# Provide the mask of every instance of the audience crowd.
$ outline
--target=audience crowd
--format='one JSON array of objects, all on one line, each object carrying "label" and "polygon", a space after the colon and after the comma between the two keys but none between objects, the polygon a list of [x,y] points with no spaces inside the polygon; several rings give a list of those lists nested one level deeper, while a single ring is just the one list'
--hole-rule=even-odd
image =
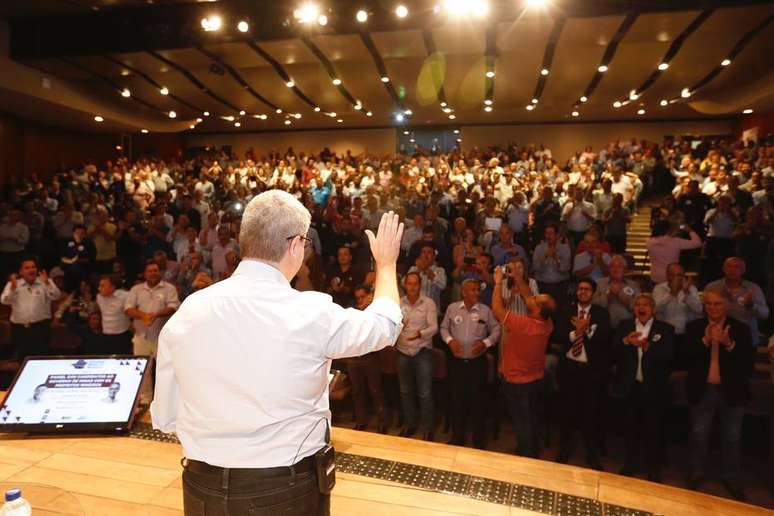
[{"label": "audience crowd", "polygon": [[[11,342],[16,358],[58,352],[51,328],[66,329],[81,339],[79,352],[155,354],[160,329],[187,296],[231,275],[240,261],[240,214],[253,196],[274,187],[294,193],[312,212],[305,263],[294,282],[295,289],[327,292],[340,305],[360,310],[369,304],[374,276],[364,229],[375,230],[383,212],[393,209],[406,222],[400,262],[403,328],[395,348],[333,364],[348,374],[356,429],[367,429],[375,412],[377,431],[388,433],[397,407],[401,436],[434,439],[441,419],[451,432],[451,444],[485,448],[502,401],[512,421],[519,455],[540,458],[545,442],[550,398],[559,412],[559,463],[571,460],[578,431],[588,467],[602,469],[611,400],[622,400],[626,458],[621,473],[660,481],[667,443],[664,420],[672,399],[670,377],[683,371],[691,417],[689,486],[697,490],[705,480],[708,445],[716,413],[721,430],[723,483],[733,497],[744,499],[740,450],[742,425],[756,353],[767,344],[769,306],[774,290],[774,147],[728,140],[667,139],[657,144],[632,138],[597,150],[589,147],[560,162],[545,145],[391,156],[287,152],[237,157],[223,151],[206,151],[187,160],[125,159],[61,171],[43,181],[31,176],[5,185],[0,213],[0,271],[7,280],[0,301],[10,307]],[[660,201],[652,210],[647,248],[650,269],[642,270],[627,251],[628,226],[644,197]],[[395,373],[400,401],[392,402],[383,372]],[[153,397],[149,381],[141,394],[143,404]]]}]

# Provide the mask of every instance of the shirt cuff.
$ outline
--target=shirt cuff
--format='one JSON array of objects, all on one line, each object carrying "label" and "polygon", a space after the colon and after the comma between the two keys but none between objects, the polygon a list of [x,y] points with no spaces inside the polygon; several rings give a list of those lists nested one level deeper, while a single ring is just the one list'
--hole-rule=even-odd
[{"label": "shirt cuff", "polygon": [[449,336],[443,339],[446,344],[448,344],[453,340],[454,340],[452,336],[450,334]]},{"label": "shirt cuff", "polygon": [[483,339],[482,341],[488,349],[489,348],[493,345],[489,338],[485,338],[487,339]]},{"label": "shirt cuff", "polygon": [[395,324],[398,325],[402,324],[403,316],[398,304],[386,298],[380,297],[373,300],[373,302],[364,310],[367,311],[376,313],[385,317]]}]

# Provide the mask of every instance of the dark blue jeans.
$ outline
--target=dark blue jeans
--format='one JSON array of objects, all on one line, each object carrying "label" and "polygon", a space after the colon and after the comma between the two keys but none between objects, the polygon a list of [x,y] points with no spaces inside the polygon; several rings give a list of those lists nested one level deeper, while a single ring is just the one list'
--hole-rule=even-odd
[{"label": "dark blue jeans", "polygon": [[434,425],[432,388],[434,360],[432,350],[424,348],[414,356],[410,356],[397,351],[396,364],[400,386],[401,402],[403,411],[405,427],[417,429],[416,399],[418,396],[421,420],[422,432],[433,432]]},{"label": "dark blue jeans", "polygon": [[719,418],[722,429],[722,467],[724,480],[738,483],[741,479],[741,463],[740,446],[744,406],[730,406],[726,404],[721,387],[714,385],[707,385],[702,397],[691,409],[692,430],[691,428],[692,474],[697,475],[704,475],[708,443],[714,415],[718,413]]},{"label": "dark blue jeans", "polygon": [[538,411],[544,391],[543,379],[528,383],[520,384],[504,382],[503,387],[503,393],[507,403],[517,440],[517,446],[516,453],[521,456],[538,458]]}]

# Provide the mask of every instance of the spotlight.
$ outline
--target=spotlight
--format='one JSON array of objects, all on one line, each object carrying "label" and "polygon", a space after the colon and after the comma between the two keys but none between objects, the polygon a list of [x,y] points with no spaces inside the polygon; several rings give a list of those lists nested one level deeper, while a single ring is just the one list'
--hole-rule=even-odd
[{"label": "spotlight", "polygon": [[338,124],[339,123],[343,123],[343,119],[340,119],[340,118],[336,120]]},{"label": "spotlight", "polygon": [[410,116],[414,114],[413,113],[411,109],[406,109],[404,112],[404,113],[406,116]]},{"label": "spotlight", "polygon": [[204,120],[201,118],[196,118],[196,122],[199,123],[200,123]]},{"label": "spotlight", "polygon": [[319,16],[319,10],[318,6],[312,3],[306,3],[299,8],[295,10],[293,14],[295,18],[299,23],[306,24],[311,23],[318,20]]},{"label": "spotlight", "polygon": [[238,121],[234,123],[235,128],[236,127],[240,127],[241,126],[241,122]]},{"label": "spotlight", "polygon": [[644,115],[646,113],[645,109],[639,109],[637,112],[638,115]]},{"label": "spotlight", "polygon": [[586,96],[581,96],[579,100],[580,100],[581,103],[585,103],[589,100],[588,99]]},{"label": "spotlight", "polygon": [[447,117],[452,120],[456,119],[456,115],[455,114],[451,114]]},{"label": "spotlight", "polygon": [[292,121],[291,123],[291,120],[285,120],[284,123],[286,125],[291,125]]},{"label": "spotlight", "polygon": [[240,116],[243,116],[247,113],[243,110],[240,110],[239,113]]},{"label": "spotlight", "polygon": [[330,112],[332,113],[328,113],[328,116],[332,118],[334,118],[338,115],[337,114],[336,112]]},{"label": "spotlight", "polygon": [[193,125],[189,125],[189,129],[193,130],[195,127],[195,125],[191,124]]},{"label": "spotlight", "polygon": [[577,117],[581,114],[577,111],[574,111],[570,114],[574,117]]},{"label": "spotlight", "polygon": [[731,60],[729,59],[724,59],[720,64],[725,67],[730,65],[731,64]]},{"label": "spotlight", "polygon": [[413,138],[412,137],[409,141],[411,142],[409,143],[415,143],[415,139]]},{"label": "spotlight", "polygon": [[668,69],[670,65],[668,63],[664,62],[663,62],[658,65],[658,70],[663,71],[664,71]]},{"label": "spotlight", "polygon": [[103,122],[104,120],[103,116],[97,115],[93,117],[96,122]]},{"label": "spotlight", "polygon": [[485,112],[492,112],[493,109],[492,106],[485,106],[484,109]]},{"label": "spotlight", "polygon": [[367,111],[369,112],[366,112],[366,116],[371,117],[373,116],[373,113],[371,111]]},{"label": "spotlight", "polygon": [[453,132],[455,133],[453,134],[458,134],[461,132],[457,129],[456,128]]},{"label": "spotlight", "polygon": [[225,119],[224,120],[232,122],[236,119],[235,118],[234,116],[225,116],[221,118]]},{"label": "spotlight", "polygon": [[360,9],[356,14],[356,20],[361,23],[365,23],[368,19],[368,15],[369,16],[367,11]]},{"label": "spotlight", "polygon": [[328,19],[326,15],[320,15],[318,18],[318,24],[321,26],[326,26],[328,22]]},{"label": "spotlight", "polygon": [[405,135],[409,135],[411,133],[407,130],[406,130],[402,133]]},{"label": "spotlight", "polygon": [[623,104],[619,101],[615,101],[613,104],[613,107],[616,108],[620,108],[622,105]]},{"label": "spotlight", "polygon": [[661,106],[664,107],[668,105],[670,103],[666,100],[661,100],[660,103]]},{"label": "spotlight", "polygon": [[753,113],[753,109],[747,108],[749,109],[744,109],[742,113],[745,114],[751,114]]},{"label": "spotlight", "polygon": [[537,104],[539,103],[539,99],[535,98],[534,97],[531,101],[532,104]]},{"label": "spotlight", "polygon": [[639,97],[638,92],[637,94],[636,90],[631,90],[629,95],[629,99],[632,100],[637,100]]},{"label": "spotlight", "polygon": [[169,94],[169,90],[167,87],[163,86],[162,86],[159,91],[160,94],[165,96]]},{"label": "spotlight", "polygon": [[214,15],[207,18],[203,18],[201,21],[201,25],[204,30],[208,32],[216,31],[220,30],[222,23],[222,19],[218,15]]},{"label": "spotlight", "polygon": [[491,70],[486,72],[486,76],[487,78],[491,78],[495,77],[495,72]]},{"label": "spotlight", "polygon": [[316,112],[320,112],[321,110],[322,109],[318,106],[315,106],[314,111]]},{"label": "spotlight", "polygon": [[335,78],[332,80],[332,84],[336,86],[338,86],[342,84],[342,82],[339,78]]},{"label": "spotlight", "polygon": [[390,82],[390,78],[386,76],[382,76],[381,79],[382,82],[384,83],[388,83]]},{"label": "spotlight", "polygon": [[146,129],[141,129],[141,133],[146,134],[148,134],[149,131]]},{"label": "spotlight", "polygon": [[604,73],[609,70],[607,65],[600,65],[598,68],[598,72],[603,73]]},{"label": "spotlight", "polygon": [[529,111],[531,111],[535,109],[535,106],[532,104],[530,104],[526,106],[526,109]]},{"label": "spotlight", "polygon": [[295,85],[295,83],[291,80],[290,80],[286,82],[286,86],[289,88],[293,88]]},{"label": "spotlight", "polygon": [[544,76],[548,76],[550,72],[549,70],[544,68],[545,69],[542,69],[540,73]]},{"label": "spotlight", "polygon": [[486,99],[484,102],[485,105],[489,106],[493,104],[493,101],[490,99]]},{"label": "spotlight", "polygon": [[278,107],[275,111],[276,114],[282,114],[283,112],[283,110],[279,108]]},{"label": "spotlight", "polygon": [[395,12],[396,16],[399,18],[406,18],[408,14],[408,8],[404,5],[401,4],[396,7]]},{"label": "spotlight", "polygon": [[246,21],[242,20],[237,24],[237,28],[240,32],[244,33],[248,32],[249,28],[249,24]]},{"label": "spotlight", "polygon": [[121,92],[121,96],[125,98],[127,98],[131,97],[131,92],[128,88],[124,88]]},{"label": "spotlight", "polygon": [[684,88],[681,92],[681,97],[684,98],[688,98],[691,96],[691,92],[688,88]]},{"label": "spotlight", "polygon": [[395,120],[399,123],[400,123],[404,122],[405,118],[403,114],[404,113],[397,113],[395,116]]},{"label": "spotlight", "polygon": [[450,112],[451,114],[453,110],[452,109],[447,107],[442,110],[443,112],[449,114]]},{"label": "spotlight", "polygon": [[169,118],[173,119],[177,117],[177,113],[174,111],[170,111],[168,114]]},{"label": "spotlight", "polygon": [[208,111],[204,111],[203,114],[205,117],[209,117],[210,116],[210,112]]},{"label": "spotlight", "polygon": [[265,120],[269,117],[265,114],[255,114],[257,115],[253,115],[253,118],[264,120]]},{"label": "spotlight", "polygon": [[355,110],[359,110],[358,111],[362,110],[362,105],[358,103],[353,106]]},{"label": "spotlight", "polygon": [[302,114],[301,113],[297,113],[293,115],[295,119],[300,119],[302,118]]}]

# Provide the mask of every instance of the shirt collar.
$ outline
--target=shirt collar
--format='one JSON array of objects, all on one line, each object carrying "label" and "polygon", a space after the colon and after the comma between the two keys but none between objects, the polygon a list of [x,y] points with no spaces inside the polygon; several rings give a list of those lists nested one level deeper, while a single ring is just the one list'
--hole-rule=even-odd
[{"label": "shirt collar", "polygon": [[649,332],[652,327],[653,322],[655,318],[651,318],[646,324],[643,325],[635,316],[635,329],[638,330],[643,329],[641,330]]},{"label": "shirt collar", "polygon": [[268,263],[252,259],[243,259],[239,264],[232,276],[246,276],[251,278],[271,281],[284,284],[289,286],[290,284],[281,271]]},{"label": "shirt collar", "polygon": [[[470,311],[479,310],[479,303],[477,302],[471,307]],[[460,304],[460,309],[464,309],[467,310],[466,306],[464,301],[461,301]]]}]

